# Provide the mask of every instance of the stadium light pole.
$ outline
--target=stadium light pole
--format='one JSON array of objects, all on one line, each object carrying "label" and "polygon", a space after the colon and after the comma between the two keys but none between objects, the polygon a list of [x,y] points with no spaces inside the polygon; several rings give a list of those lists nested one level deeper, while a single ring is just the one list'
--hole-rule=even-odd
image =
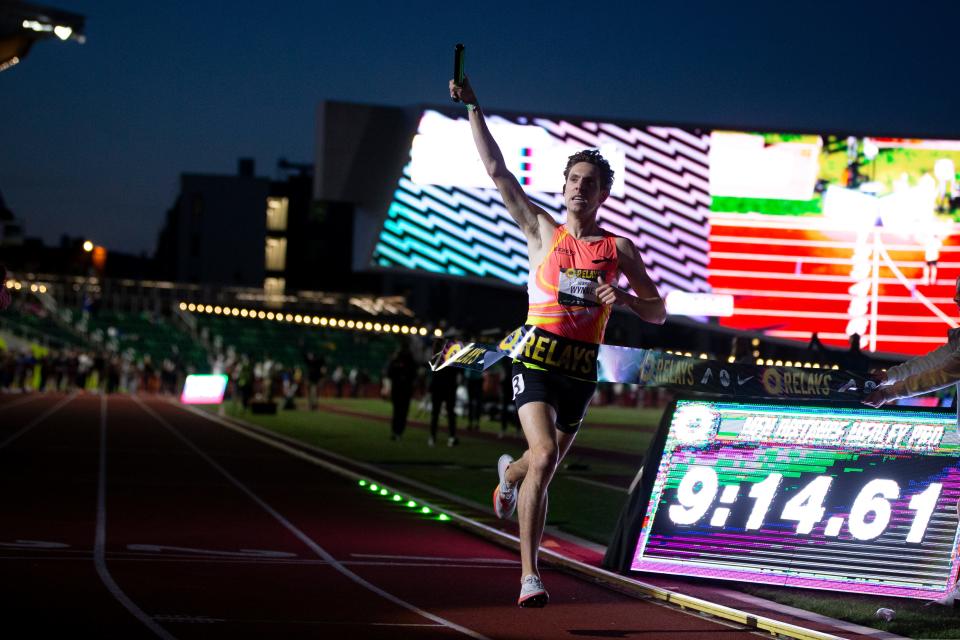
[{"label": "stadium light pole", "polygon": [[8,0],[0,3],[0,73],[22,61],[27,55],[37,40],[56,38],[61,41],[73,40],[82,44],[86,38],[84,33],[85,17],[79,14],[16,0]]}]

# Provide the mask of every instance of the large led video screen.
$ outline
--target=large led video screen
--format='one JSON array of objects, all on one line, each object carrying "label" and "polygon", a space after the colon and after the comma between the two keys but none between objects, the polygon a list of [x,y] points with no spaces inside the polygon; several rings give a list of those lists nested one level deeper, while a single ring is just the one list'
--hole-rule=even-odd
[{"label": "large led video screen", "polygon": [[[960,273],[958,228],[960,141],[745,132],[491,114],[486,117],[509,165],[533,201],[562,222],[562,172],[569,154],[585,148],[599,148],[616,171],[615,187],[599,213],[602,226],[635,242],[655,283],[665,297],[674,291],[713,295],[712,304],[727,310],[718,320],[722,326],[761,332],[774,337],[808,341],[814,331],[827,345],[846,346],[855,332],[866,350],[906,354],[920,354],[945,341],[946,330],[957,326],[953,282]],[[524,287],[529,266],[524,238],[506,211],[475,150],[466,117],[425,110],[371,259],[377,267],[418,269],[437,274],[485,278]],[[717,296],[732,303],[716,305]]]},{"label": "large led video screen", "polygon": [[955,416],[947,413],[915,410],[883,410],[680,400],[669,418],[669,430],[652,487],[643,487],[649,494],[631,566],[633,570],[772,584],[918,598],[938,598],[952,590],[958,572],[958,498],[960,494],[960,463]]}]

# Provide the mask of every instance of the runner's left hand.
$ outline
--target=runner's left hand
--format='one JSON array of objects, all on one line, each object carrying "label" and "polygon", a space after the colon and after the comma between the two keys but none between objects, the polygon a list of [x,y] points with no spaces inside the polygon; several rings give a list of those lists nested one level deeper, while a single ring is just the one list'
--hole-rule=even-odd
[{"label": "runner's left hand", "polygon": [[598,276],[598,281],[599,285],[596,290],[596,294],[600,301],[605,305],[626,304],[625,298],[628,294],[622,290],[607,283],[604,283],[602,276]]}]

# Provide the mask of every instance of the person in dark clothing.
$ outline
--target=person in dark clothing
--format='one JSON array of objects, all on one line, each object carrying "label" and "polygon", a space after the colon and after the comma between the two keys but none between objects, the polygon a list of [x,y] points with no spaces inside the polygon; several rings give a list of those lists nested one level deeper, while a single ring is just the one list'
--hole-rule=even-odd
[{"label": "person in dark clothing", "polygon": [[241,360],[236,372],[238,389],[242,406],[244,410],[248,409],[254,394],[254,381],[253,368],[248,358],[244,355]]},{"label": "person in dark clothing", "polygon": [[391,439],[396,441],[400,439],[405,430],[416,374],[416,363],[408,346],[405,344],[400,346],[388,363],[386,375],[391,381],[390,391],[392,407],[391,432]]},{"label": "person in dark clothing", "polygon": [[861,350],[861,338],[859,334],[854,334],[850,336],[850,346],[848,351],[844,356],[842,364],[846,370],[856,372],[866,372],[870,369],[871,361],[870,357]]},{"label": "person in dark clothing", "polygon": [[4,265],[0,265],[0,312],[10,306],[12,298],[10,292],[6,286],[7,271]]},{"label": "person in dark clothing", "polygon": [[483,372],[479,370],[467,369],[464,373],[468,397],[467,407],[468,423],[467,430],[479,430],[483,406]]},{"label": "person in dark clothing", "polygon": [[817,332],[812,332],[807,348],[810,351],[821,353],[825,352],[826,350],[824,346],[820,340]]},{"label": "person in dark clothing", "polygon": [[452,367],[445,367],[434,372],[430,382],[431,408],[430,436],[428,440],[429,447],[435,445],[441,406],[445,403],[449,435],[447,446],[455,446],[459,442],[456,436],[456,419],[455,408],[458,377],[457,370]]},{"label": "person in dark clothing", "polygon": [[325,368],[325,362],[323,356],[311,350],[305,352],[304,357],[306,368],[306,373],[308,388],[308,400],[310,410],[316,410],[318,406],[318,398],[321,392]]},{"label": "person in dark clothing", "polygon": [[507,434],[508,428],[508,423],[513,426],[518,436],[521,432],[521,427],[517,410],[513,401],[512,370],[512,365],[509,359],[504,358],[501,365],[500,380],[500,414],[501,430],[499,436],[502,440]]}]

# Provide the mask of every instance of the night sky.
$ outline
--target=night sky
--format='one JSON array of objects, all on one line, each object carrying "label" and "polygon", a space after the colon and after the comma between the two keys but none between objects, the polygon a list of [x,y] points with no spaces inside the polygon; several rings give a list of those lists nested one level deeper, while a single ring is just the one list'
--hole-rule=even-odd
[{"label": "night sky", "polygon": [[0,191],[15,214],[26,221],[26,233],[56,244],[63,233],[91,238],[113,250],[152,254],[165,212],[175,200],[180,172],[234,173],[238,156],[255,157],[258,175],[274,176],[277,158],[313,162],[316,104],[325,99],[392,105],[445,104],[455,42],[467,45],[467,70],[487,111],[504,110],[789,131],[853,132],[960,138],[960,115],[957,84],[957,3],[721,2],[631,2],[629,11],[613,3],[383,2],[150,2],[78,0],[43,0],[51,6],[87,16],[87,43],[40,41],[24,62],[0,74]]}]

